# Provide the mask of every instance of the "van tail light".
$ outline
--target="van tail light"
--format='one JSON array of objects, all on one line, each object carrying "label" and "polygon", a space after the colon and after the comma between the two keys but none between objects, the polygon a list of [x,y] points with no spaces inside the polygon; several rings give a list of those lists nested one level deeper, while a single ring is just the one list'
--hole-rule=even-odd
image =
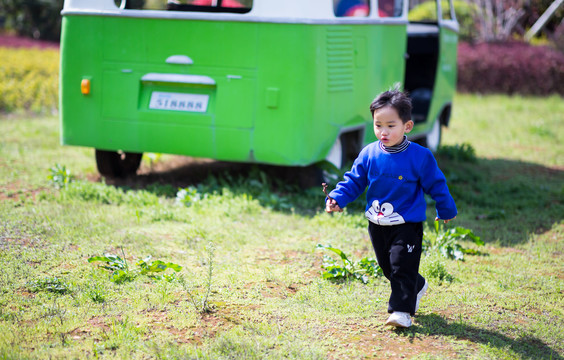
[{"label": "van tail light", "polygon": [[81,84],[81,93],[84,95],[90,95],[91,85],[90,79],[82,79]]}]

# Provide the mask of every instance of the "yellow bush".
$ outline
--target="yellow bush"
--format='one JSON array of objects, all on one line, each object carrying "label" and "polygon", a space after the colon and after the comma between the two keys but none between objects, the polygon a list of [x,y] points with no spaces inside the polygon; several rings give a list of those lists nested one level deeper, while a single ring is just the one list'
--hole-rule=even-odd
[{"label": "yellow bush", "polygon": [[58,106],[59,51],[54,49],[11,48],[0,47],[0,111],[13,111],[19,109],[30,110],[38,112],[56,110]]}]

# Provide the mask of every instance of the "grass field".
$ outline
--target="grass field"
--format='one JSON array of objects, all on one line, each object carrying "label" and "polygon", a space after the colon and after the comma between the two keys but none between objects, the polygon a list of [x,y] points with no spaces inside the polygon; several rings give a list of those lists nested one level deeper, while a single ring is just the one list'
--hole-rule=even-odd
[{"label": "grass field", "polygon": [[[186,164],[179,157],[165,156],[151,170],[146,162],[138,178],[108,185],[97,177],[92,149],[59,146],[58,118],[0,114],[0,359],[88,358],[233,359],[564,359],[564,102],[561,97],[539,98],[457,95],[450,129],[443,133],[444,146],[437,159],[447,178],[461,214],[442,232],[459,226],[471,230],[486,243],[479,247],[472,241],[455,239],[463,248],[475,251],[458,261],[440,256],[441,247],[429,247],[420,271],[430,280],[430,288],[410,329],[396,330],[384,326],[390,285],[382,278],[373,278],[366,285],[359,281],[332,282],[321,278],[324,251],[314,249],[318,243],[334,245],[355,260],[373,256],[360,200],[342,214],[328,215],[322,211],[324,197],[320,187],[302,191],[269,169],[209,163]],[[110,253],[126,259],[127,263],[116,261],[116,276],[87,259]],[[157,260],[183,266],[181,271],[150,272],[146,266]],[[66,173],[54,164],[64,165],[74,176],[74,182],[65,183]],[[436,241],[431,222],[426,227],[426,240]],[[177,199],[178,187],[187,188],[186,195]]]}]

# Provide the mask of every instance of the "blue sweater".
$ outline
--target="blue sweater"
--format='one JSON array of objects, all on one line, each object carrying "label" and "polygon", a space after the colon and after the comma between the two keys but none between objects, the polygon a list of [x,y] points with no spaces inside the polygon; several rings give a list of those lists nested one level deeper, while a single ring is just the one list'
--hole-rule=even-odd
[{"label": "blue sweater", "polygon": [[426,204],[423,193],[429,194],[436,202],[437,216],[441,219],[453,219],[458,213],[453,199],[449,192],[444,175],[439,168],[431,151],[415,143],[410,143],[403,151],[396,153],[389,153],[376,141],[363,148],[349,172],[345,173],[344,178],[329,195],[343,208],[356,199],[368,187],[366,198],[367,202],[366,215],[369,220],[380,225],[395,225],[407,222],[423,222],[426,218]]}]

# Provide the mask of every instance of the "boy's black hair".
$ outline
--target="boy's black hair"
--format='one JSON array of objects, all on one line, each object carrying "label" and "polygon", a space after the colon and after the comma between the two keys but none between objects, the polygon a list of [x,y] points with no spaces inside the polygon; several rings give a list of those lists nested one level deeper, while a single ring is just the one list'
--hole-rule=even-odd
[{"label": "boy's black hair", "polygon": [[384,92],[377,96],[373,101],[370,106],[370,110],[373,117],[376,110],[389,106],[395,109],[398,113],[399,117],[402,121],[404,123],[408,122],[411,118],[412,105],[411,100],[407,92],[403,92],[397,89],[393,89]]}]

